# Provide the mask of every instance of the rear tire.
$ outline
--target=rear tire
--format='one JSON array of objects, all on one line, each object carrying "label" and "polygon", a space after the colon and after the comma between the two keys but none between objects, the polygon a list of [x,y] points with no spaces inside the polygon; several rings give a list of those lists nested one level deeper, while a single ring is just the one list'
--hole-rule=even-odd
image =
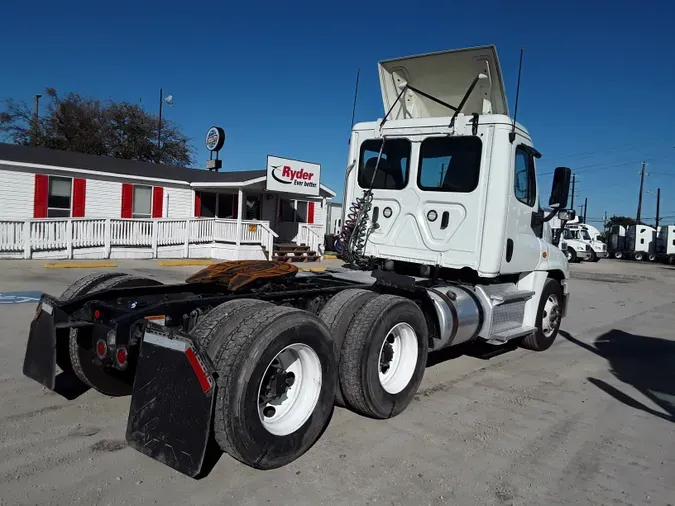
[{"label": "rear tire", "polygon": [[633,255],[633,259],[637,261],[642,261],[644,258],[644,256],[642,252],[637,252]]},{"label": "rear tire", "polygon": [[[130,355],[128,367],[123,371],[101,366],[94,363],[95,353],[90,332],[80,332],[75,328],[70,329],[68,350],[73,372],[82,382],[101,393],[110,396],[123,396],[131,394],[135,372],[135,358]],[[86,293],[90,294],[98,291],[116,288],[125,288],[141,286],[154,286],[163,284],[156,280],[124,274],[110,277],[99,283],[91,285]]]},{"label": "rear tire", "polygon": [[[376,297],[378,294],[372,291],[363,289],[348,289],[339,293],[330,299],[318,315],[327,325],[332,335],[336,351],[336,358],[339,362],[342,349],[342,344],[349,325],[352,321],[360,308],[368,301]],[[335,404],[344,407],[346,406],[340,387],[338,386],[336,394]]]},{"label": "rear tire", "polygon": [[561,286],[556,280],[548,278],[545,283],[540,300],[536,321],[537,330],[532,334],[525,337],[521,342],[521,347],[534,351],[543,351],[551,347],[557,336],[561,324],[563,295]]},{"label": "rear tire", "polygon": [[614,253],[614,258],[617,259],[622,259],[623,257],[623,253],[620,251],[618,251]]},{"label": "rear tire", "polygon": [[251,305],[239,311],[222,325],[214,325],[208,336],[208,353],[218,373],[214,420],[214,436],[221,449],[236,459],[254,468],[269,469],[281,467],[297,459],[313,445],[323,432],[332,414],[337,383],[337,366],[334,346],[328,329],[318,317],[305,311],[264,302],[259,305]]},{"label": "rear tire", "polygon": [[649,254],[648,257],[648,261],[651,262],[655,262],[657,258],[655,254]]},{"label": "rear tire", "polygon": [[345,336],[340,357],[339,372],[340,386],[347,405],[363,415],[381,419],[390,418],[399,414],[410,404],[422,380],[426,365],[428,350],[428,330],[424,315],[420,308],[409,299],[392,295],[380,295],[365,303],[350,324]]}]

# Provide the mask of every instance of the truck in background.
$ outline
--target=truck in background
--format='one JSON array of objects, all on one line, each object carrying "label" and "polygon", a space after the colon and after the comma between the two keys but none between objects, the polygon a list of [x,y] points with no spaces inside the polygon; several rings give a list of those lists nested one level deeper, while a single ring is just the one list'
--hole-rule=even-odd
[{"label": "truck in background", "polygon": [[675,226],[663,226],[658,229],[656,248],[657,259],[662,262],[667,263],[671,265],[675,265]]},{"label": "truck in background", "polygon": [[655,228],[645,225],[632,225],[626,228],[622,226],[616,225],[610,229],[609,240],[609,249],[611,256],[617,259],[630,259],[638,261],[647,260],[652,261],[656,261],[657,257],[657,234]]}]

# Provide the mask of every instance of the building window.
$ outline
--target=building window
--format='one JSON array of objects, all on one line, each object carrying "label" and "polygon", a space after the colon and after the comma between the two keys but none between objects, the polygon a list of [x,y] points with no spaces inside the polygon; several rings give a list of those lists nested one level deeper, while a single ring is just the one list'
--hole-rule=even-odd
[{"label": "building window", "polygon": [[469,193],[476,189],[479,181],[482,143],[478,137],[436,137],[424,140],[421,145],[418,178],[418,185],[420,189],[428,191],[438,191],[464,193]]},{"label": "building window", "polygon": [[308,215],[308,202],[304,201],[297,201],[297,210],[296,214],[297,218],[297,222],[303,223],[307,223]]},{"label": "building window", "polygon": [[216,206],[218,194],[210,192],[201,192],[201,206],[200,217],[207,218],[214,218],[216,215]]},{"label": "building window", "polygon": [[217,217],[223,219],[235,219],[236,215],[237,207],[237,196],[230,194],[218,194]]},{"label": "building window", "polygon": [[72,186],[72,178],[57,177],[49,176],[48,204],[47,217],[71,217]]},{"label": "building window", "polygon": [[516,151],[514,173],[514,193],[518,201],[530,207],[534,206],[536,201],[536,177],[533,158],[530,152],[522,147],[518,147]]},{"label": "building window", "polygon": [[134,185],[133,190],[133,195],[132,218],[151,218],[152,188],[151,186]]}]

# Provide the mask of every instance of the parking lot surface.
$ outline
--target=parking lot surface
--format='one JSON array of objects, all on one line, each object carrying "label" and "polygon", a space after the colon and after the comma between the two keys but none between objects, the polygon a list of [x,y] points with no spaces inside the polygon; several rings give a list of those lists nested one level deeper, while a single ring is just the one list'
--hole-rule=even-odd
[{"label": "parking lot surface", "polygon": [[[224,455],[205,479],[194,481],[127,447],[124,440],[130,398],[107,398],[91,390],[70,402],[21,375],[23,356],[37,291],[58,295],[72,282],[91,271],[84,269],[44,269],[41,262],[0,261],[0,505],[215,504],[452,504],[469,505],[534,504],[675,505],[675,269],[664,265],[604,260],[572,265],[571,304],[554,347],[539,354],[518,349],[486,355],[483,348],[470,347],[431,354],[422,387],[408,410],[388,421],[369,420],[338,407],[325,434],[310,451],[287,467],[271,471],[255,471]],[[201,267],[159,267],[152,261],[120,261],[116,269],[165,281],[180,281]]]}]

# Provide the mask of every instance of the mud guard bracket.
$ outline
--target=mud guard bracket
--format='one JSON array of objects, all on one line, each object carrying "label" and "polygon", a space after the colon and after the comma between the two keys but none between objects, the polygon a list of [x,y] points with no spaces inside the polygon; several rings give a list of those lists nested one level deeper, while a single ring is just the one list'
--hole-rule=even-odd
[{"label": "mud guard bracket", "polygon": [[209,361],[197,348],[187,335],[149,322],[146,326],[139,354],[125,439],[132,448],[190,477],[198,476],[203,465],[210,436],[214,400],[216,387],[212,367]]}]

